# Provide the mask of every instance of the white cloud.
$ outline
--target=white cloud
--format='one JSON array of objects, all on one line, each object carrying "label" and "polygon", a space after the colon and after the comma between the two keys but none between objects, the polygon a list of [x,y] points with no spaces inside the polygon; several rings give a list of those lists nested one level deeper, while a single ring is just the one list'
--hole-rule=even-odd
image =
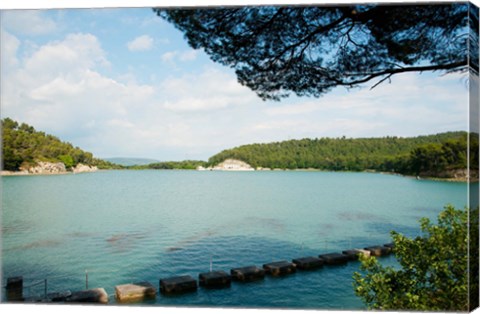
[{"label": "white cloud", "polygon": [[35,80],[37,81],[42,78],[47,79],[60,75],[69,75],[77,69],[92,68],[99,66],[108,66],[109,64],[105,57],[105,53],[101,47],[100,43],[96,37],[90,34],[68,34],[63,41],[54,41],[46,44],[38,48],[31,56],[27,57],[24,63],[24,69],[30,73],[35,75]]},{"label": "white cloud", "polygon": [[191,51],[186,51],[181,53],[179,57],[179,60],[184,62],[193,61],[197,58],[198,52],[198,50],[189,50]]},{"label": "white cloud", "polygon": [[57,25],[54,20],[45,16],[45,11],[39,10],[13,10],[9,11],[5,11],[1,12],[2,26],[6,28],[8,31],[32,36],[37,35],[41,35],[51,33],[57,29]]},{"label": "white cloud", "polygon": [[124,84],[103,75],[99,72],[108,62],[97,38],[90,34],[70,34],[60,41],[51,42],[41,46],[18,65],[15,70],[10,72],[7,77],[2,77],[2,111],[5,115],[33,125],[37,128],[52,132],[59,135],[81,130],[99,126],[107,119],[120,118],[126,115],[132,108],[152,97],[155,89],[146,85]]},{"label": "white cloud", "polygon": [[197,75],[185,75],[179,78],[172,78],[165,80],[161,87],[163,97],[166,99],[163,104],[166,109],[177,112],[200,112],[216,110],[236,106],[247,105],[258,100],[250,90],[240,85],[236,80],[235,76],[215,69],[208,69]]},{"label": "white cloud", "polygon": [[[394,76],[391,84],[383,84],[370,91],[370,85],[347,92],[338,89],[317,99],[298,100],[292,103],[278,103],[263,110],[266,115],[278,121],[303,119],[306,124],[312,119],[316,120],[319,125],[329,125],[329,128],[318,129],[320,136],[339,136],[344,134],[351,137],[393,135],[410,136],[453,130],[466,129],[466,117],[467,111],[466,104],[468,95],[461,75],[453,74],[440,77],[435,73],[421,75],[413,73]],[[338,118],[345,119],[332,124],[331,122]],[[355,128],[349,127],[355,124]],[[345,123],[340,121],[350,121]]]},{"label": "white cloud", "polygon": [[[223,149],[255,142],[268,142],[293,138],[333,136],[350,136],[417,135],[457,129],[466,121],[467,90],[462,93],[460,78],[452,76],[441,77],[411,74],[394,77],[392,84],[383,84],[371,91],[368,87],[345,92],[337,90],[320,98],[288,98],[279,102],[263,102],[249,89],[240,85],[232,70],[209,63],[198,64],[199,52],[172,43],[172,50],[164,53],[156,68],[128,72],[122,76],[114,77],[106,73],[126,73],[113,67],[107,58],[113,52],[105,52],[97,36],[84,33],[70,34],[60,39],[44,43],[29,38],[20,40],[6,30],[2,30],[1,60],[2,82],[2,114],[33,125],[38,129],[50,133],[92,152],[98,157],[121,156],[150,157],[160,159],[206,158]],[[153,39],[145,35],[144,43],[137,37],[129,43],[133,49],[153,48]],[[159,74],[155,79],[148,79],[151,74]],[[174,71],[170,71],[168,65],[174,65]],[[131,67],[141,68],[133,62]],[[155,47],[160,43],[155,39]]]},{"label": "white cloud", "polygon": [[178,53],[177,51],[170,51],[161,55],[161,60],[166,63],[173,63],[174,59]]},{"label": "white cloud", "polygon": [[281,104],[273,105],[265,110],[265,113],[272,116],[279,115],[296,115],[307,114],[313,112],[318,111],[321,105],[318,100],[316,101],[308,101],[301,103],[282,105]]},{"label": "white cloud", "polygon": [[1,41],[0,50],[0,59],[2,69],[0,70],[5,74],[10,68],[14,67],[18,64],[18,60],[16,55],[18,49],[20,45],[20,41],[14,36],[7,32],[2,29],[0,32],[0,43]]},{"label": "white cloud", "polygon": [[[207,69],[197,75],[189,74],[164,80],[155,86],[136,83],[136,79],[120,80],[101,74],[109,62],[98,38],[90,34],[69,34],[62,39],[31,47],[31,51],[16,63],[7,77],[2,77],[2,114],[34,126],[38,129],[52,134],[92,152],[97,156],[142,156],[163,159],[179,159],[188,154],[190,158],[206,158],[215,152],[218,147],[236,141],[222,134],[235,135],[235,110],[247,106],[256,99],[252,92],[238,84],[234,75],[219,70]],[[10,54],[14,57],[18,41],[12,36]],[[222,118],[222,110],[227,110],[232,118]],[[211,140],[217,135],[219,140]]]},{"label": "white cloud", "polygon": [[174,50],[176,51],[170,51],[166,52],[161,55],[161,60],[165,63],[172,65],[175,65],[175,61],[186,62],[190,62],[196,60],[198,55],[199,50],[194,50],[180,51]]},{"label": "white cloud", "polygon": [[127,43],[127,46],[130,51],[145,51],[150,50],[153,46],[153,38],[147,35],[143,35],[138,37]]}]

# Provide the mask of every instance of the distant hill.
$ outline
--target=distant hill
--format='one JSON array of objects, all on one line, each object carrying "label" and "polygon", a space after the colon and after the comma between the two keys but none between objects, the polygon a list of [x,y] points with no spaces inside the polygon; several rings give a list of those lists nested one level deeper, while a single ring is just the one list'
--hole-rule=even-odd
[{"label": "distant hill", "polygon": [[142,158],[135,158],[117,157],[113,157],[111,158],[104,158],[104,160],[109,161],[109,162],[124,166],[147,165],[149,164],[158,163],[159,161],[154,159]]},{"label": "distant hill", "polygon": [[[399,137],[365,138],[324,138],[293,140],[262,144],[249,144],[225,150],[209,158],[208,165],[213,166],[229,158],[243,161],[255,168],[306,169],[310,168],[334,171],[362,171],[367,170],[384,171],[418,175],[441,176],[447,171],[467,168],[467,132],[449,132],[432,135],[405,138]],[[470,154],[472,165],[478,164],[478,142],[475,142]]]},{"label": "distant hill", "polygon": [[101,169],[105,169],[118,168],[118,166],[103,160],[94,157],[92,153],[84,151],[78,147],[74,147],[71,143],[65,142],[54,136],[40,131],[36,131],[33,127],[25,123],[19,123],[9,118],[2,119],[2,129],[3,141],[2,145],[3,151],[3,170],[17,171],[21,168],[27,168],[35,165],[39,162],[62,162],[68,170],[80,164],[91,166],[96,166]]},{"label": "distant hill", "polygon": [[367,170],[393,172],[421,176],[450,178],[465,177],[469,163],[471,171],[469,175],[478,178],[478,134],[470,137],[470,152],[467,145],[468,133],[461,131],[405,138],[400,137],[364,138],[323,138],[292,140],[270,143],[245,145],[225,150],[209,158],[208,162],[196,160],[172,161],[160,161],[144,158],[109,158],[105,160],[94,158],[92,154],[61,140],[54,136],[36,130],[31,126],[5,117],[2,121],[3,143],[3,170],[16,171],[34,166],[41,162],[63,163],[67,170],[82,164],[90,166],[96,166],[101,169],[195,169],[199,167],[212,167],[228,159],[244,161],[254,168],[305,169],[315,169],[333,171],[363,171]]}]

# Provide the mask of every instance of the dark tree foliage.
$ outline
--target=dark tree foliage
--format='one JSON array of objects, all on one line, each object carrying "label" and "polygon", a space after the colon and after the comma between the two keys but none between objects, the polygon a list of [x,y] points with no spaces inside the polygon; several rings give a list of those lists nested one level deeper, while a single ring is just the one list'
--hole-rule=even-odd
[{"label": "dark tree foliage", "polygon": [[186,160],[182,161],[169,161],[153,163],[145,165],[138,165],[126,167],[129,169],[149,169],[170,170],[176,169],[187,170],[194,170],[198,167],[207,165],[205,161],[193,160]]},{"label": "dark tree foliage", "polygon": [[[440,144],[429,144],[420,146],[414,149],[411,153],[411,162],[412,172],[417,175],[422,174],[424,175],[437,176],[439,172],[454,169],[467,169],[469,166],[467,155],[469,150],[467,146],[468,141],[465,135],[465,138],[458,140],[449,140]],[[479,146],[478,140],[472,139],[470,142],[470,151],[478,152]],[[478,153],[476,154],[470,154],[470,165],[478,165]],[[474,170],[479,168],[471,167]]]},{"label": "dark tree foliage", "polygon": [[189,44],[195,49],[202,49],[215,61],[235,69],[239,82],[256,92],[261,98],[278,100],[291,94],[319,96],[337,86],[352,87],[374,80],[373,87],[399,73],[410,72],[435,71],[447,72],[471,70],[478,75],[478,55],[474,54],[468,58],[469,39],[478,45],[478,9],[465,2],[456,3],[399,5],[371,4],[358,4],[339,6],[265,6],[203,8],[153,9],[157,14],[173,24],[184,33]]}]

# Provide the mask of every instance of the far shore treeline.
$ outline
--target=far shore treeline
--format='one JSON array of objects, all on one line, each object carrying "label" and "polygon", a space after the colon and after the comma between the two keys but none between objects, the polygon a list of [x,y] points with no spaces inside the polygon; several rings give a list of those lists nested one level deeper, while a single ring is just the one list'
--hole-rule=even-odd
[{"label": "far shore treeline", "polygon": [[157,162],[145,165],[124,166],[96,158],[92,154],[52,136],[36,130],[31,126],[6,118],[2,120],[3,148],[3,170],[15,171],[33,164],[38,161],[63,162],[68,169],[80,163],[95,166],[101,169],[195,169],[200,166],[205,167],[213,166],[229,158],[241,160],[256,168],[285,169],[313,169],[329,171],[368,171],[391,172],[409,175],[419,175],[433,177],[451,177],[456,170],[465,170],[468,166],[468,157],[474,174],[478,176],[478,136],[470,136],[470,154],[467,154],[468,133],[463,131],[449,132],[432,135],[405,138],[392,136],[377,138],[323,138],[292,140],[270,143],[245,145],[225,150],[213,156],[207,161],[193,160]]}]

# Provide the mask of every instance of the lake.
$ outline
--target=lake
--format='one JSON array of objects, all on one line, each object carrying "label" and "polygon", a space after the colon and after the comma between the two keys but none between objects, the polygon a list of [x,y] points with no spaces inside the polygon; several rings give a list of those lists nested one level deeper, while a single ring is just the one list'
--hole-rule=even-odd
[{"label": "lake", "polygon": [[[102,287],[111,295],[112,304],[115,285],[146,280],[158,287],[159,279],[179,275],[190,275],[195,278],[210,269],[228,271],[232,268],[265,263],[392,242],[389,233],[392,229],[413,237],[419,233],[419,217],[434,219],[447,203],[461,208],[467,205],[467,183],[429,181],[393,175],[369,173],[286,171],[229,172],[202,171],[146,171],[104,171],[72,175],[28,176],[2,177],[2,272],[4,284],[7,277],[24,276],[25,295],[42,295],[44,290],[43,279],[48,278],[48,292],[85,289],[87,271],[89,288]],[[233,282],[231,288],[218,290],[199,289],[194,293],[171,297],[157,295],[156,299],[142,304],[268,308],[363,309],[363,304],[353,293],[352,274],[359,269],[359,262],[351,262],[344,266],[327,267],[311,272],[300,272],[281,278],[267,277],[262,281],[244,284]],[[381,259],[382,263],[396,265],[392,255]]]}]

